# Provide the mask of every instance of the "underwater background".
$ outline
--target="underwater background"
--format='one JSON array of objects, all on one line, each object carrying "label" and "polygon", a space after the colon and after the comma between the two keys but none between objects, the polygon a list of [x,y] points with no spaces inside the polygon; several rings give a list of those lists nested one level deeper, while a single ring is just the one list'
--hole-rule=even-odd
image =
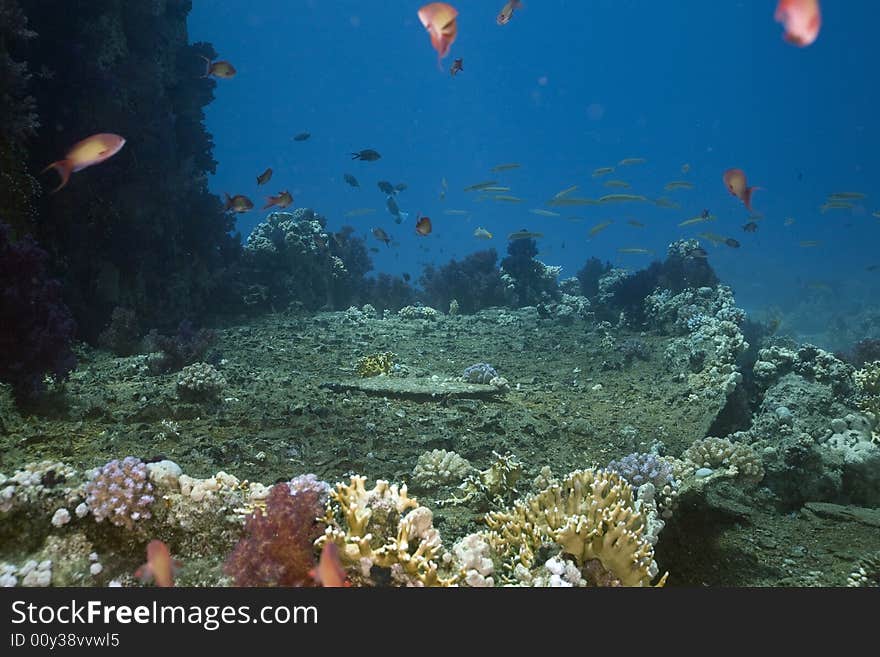
[{"label": "underwater background", "polygon": [[[876,586],[880,580],[880,287],[877,90],[869,69],[880,53],[870,30],[879,9],[866,0],[831,3],[811,0],[697,2],[592,1],[443,3],[198,0],[71,0],[62,18],[52,0],[0,0],[0,452],[0,585],[346,586],[645,586]],[[782,38],[811,31],[802,47]]]}]

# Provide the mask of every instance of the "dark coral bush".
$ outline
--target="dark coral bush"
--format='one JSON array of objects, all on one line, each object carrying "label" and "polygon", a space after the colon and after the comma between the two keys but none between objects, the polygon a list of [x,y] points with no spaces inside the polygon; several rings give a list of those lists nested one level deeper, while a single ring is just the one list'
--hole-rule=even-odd
[{"label": "dark coral bush", "polygon": [[58,381],[63,380],[76,365],[76,359],[71,349],[76,325],[69,310],[62,299],[61,285],[49,276],[46,269],[48,254],[29,236],[12,243],[9,227],[0,222],[0,380],[11,385],[17,398],[21,399],[35,396],[44,389],[44,378],[48,376]]}]

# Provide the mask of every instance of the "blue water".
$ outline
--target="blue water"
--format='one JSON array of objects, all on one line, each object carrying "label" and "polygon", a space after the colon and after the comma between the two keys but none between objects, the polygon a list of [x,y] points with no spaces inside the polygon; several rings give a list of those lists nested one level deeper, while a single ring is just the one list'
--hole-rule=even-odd
[{"label": "blue water", "polygon": [[[373,254],[376,271],[419,273],[424,262],[444,262],[493,245],[503,256],[507,233],[524,228],[543,233],[540,258],[571,276],[592,255],[632,269],[647,264],[650,256],[618,254],[620,247],[643,247],[662,256],[669,241],[708,230],[741,241],[741,249],[706,244],[713,265],[747,309],[787,302],[826,286],[858,303],[879,291],[880,272],[865,269],[880,262],[877,244],[880,220],[870,215],[880,209],[880,133],[876,119],[880,90],[872,80],[880,52],[874,29],[880,20],[880,4],[867,0],[823,1],[823,27],[816,44],[802,49],[784,43],[771,0],[674,0],[528,1],[505,27],[494,23],[502,0],[459,1],[459,34],[441,68],[417,15],[420,2],[195,0],[189,24],[191,41],[207,40],[239,69],[235,79],[220,81],[207,117],[219,165],[210,185],[215,192],[244,193],[257,200],[289,188],[299,206],[312,207],[328,218],[330,229],[353,224],[380,252]],[[678,211],[645,204],[558,208],[561,217],[541,217],[528,213],[571,184],[580,186],[573,196],[597,197],[618,191],[670,198],[682,204]],[[764,215],[756,234],[742,231],[749,212],[725,189],[720,176],[729,166],[744,169],[755,191],[753,208]],[[492,178],[509,187],[524,203],[478,202],[461,188]],[[380,180],[409,184],[397,200],[410,219],[396,226],[375,183]],[[828,193],[857,190],[870,196],[851,210],[818,212]],[[647,158],[647,164],[619,168],[604,179],[593,180],[591,171],[631,157]],[[675,225],[707,208],[720,220],[684,229]],[[424,239],[413,231],[417,212],[432,217],[435,232]],[[382,226],[400,245],[388,250],[368,234],[373,226]],[[377,163],[351,161],[350,152],[373,147],[383,155]],[[245,236],[266,214],[257,210],[239,217],[238,226]],[[258,191],[254,178],[269,165],[275,170],[271,183]],[[662,186],[672,180],[690,180],[696,189],[665,192]],[[605,189],[602,180],[622,179],[633,184],[630,190]],[[344,212],[361,207],[377,208],[375,215],[345,218]],[[519,161],[521,169],[492,175],[491,166]],[[464,59],[464,71],[453,79],[447,70],[456,56]],[[478,241],[471,233],[480,225],[496,235],[492,241]],[[591,240],[589,228],[609,218],[615,223]],[[344,172],[358,177],[360,190],[343,183]],[[469,217],[443,215],[448,208],[472,211]],[[821,240],[815,249],[798,246],[801,240]],[[291,137],[308,130],[310,140],[296,143]],[[449,185],[445,200],[439,198],[443,177]],[[641,230],[626,223],[631,218],[646,224]]]}]

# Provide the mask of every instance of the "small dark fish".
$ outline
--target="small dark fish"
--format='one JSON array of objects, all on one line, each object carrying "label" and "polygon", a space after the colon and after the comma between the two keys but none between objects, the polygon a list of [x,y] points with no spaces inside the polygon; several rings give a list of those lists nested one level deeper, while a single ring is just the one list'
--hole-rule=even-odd
[{"label": "small dark fish", "polygon": [[264,172],[257,177],[257,184],[262,185],[268,182],[271,178],[273,174],[273,170],[271,168],[267,168]]},{"label": "small dark fish", "polygon": [[701,214],[701,218],[705,219],[709,219],[710,215],[710,213],[708,209],[704,209]]},{"label": "small dark fish", "polygon": [[732,248],[740,248],[740,242],[733,238],[728,237],[724,240],[724,244]]},{"label": "small dark fish", "polygon": [[353,187],[358,187],[360,186],[358,181],[352,174],[344,174],[344,179],[346,183]]},{"label": "small dark fish", "polygon": [[371,230],[374,237],[380,241],[384,242],[388,246],[390,245],[391,239],[389,235],[381,228],[376,227]]},{"label": "small dark fish", "polygon": [[450,74],[454,77],[458,72],[463,71],[463,58],[458,58],[454,60],[454,61],[450,69]]},{"label": "small dark fish", "polygon": [[750,221],[742,226],[742,229],[746,232],[756,232],[758,229],[758,225],[755,221]]},{"label": "small dark fish", "polygon": [[370,247],[369,250],[374,253],[379,253],[380,250],[376,247]]},{"label": "small dark fish", "polygon": [[388,196],[392,196],[396,193],[394,188],[390,182],[384,181],[380,181],[376,184],[382,192]]},{"label": "small dark fish", "polygon": [[875,265],[870,265],[866,267],[866,271],[872,272],[877,270],[880,269],[880,265],[874,264]]},{"label": "small dark fish", "polygon": [[402,277],[404,281],[409,282],[411,279],[411,277],[409,273],[404,273],[403,272]]},{"label": "small dark fish", "polygon": [[399,217],[400,213],[400,209],[393,197],[389,197],[386,203],[389,213],[395,217]]},{"label": "small dark fish", "polygon": [[394,189],[399,192],[404,191],[409,187],[406,183],[400,183],[396,185],[395,185]]},{"label": "small dark fish", "polygon": [[309,132],[303,132],[294,136],[293,139],[295,141],[301,142],[309,139],[311,135]]},{"label": "small dark fish", "polygon": [[358,152],[352,154],[352,159],[359,159],[363,161],[375,161],[381,158],[381,155],[376,151],[372,149],[365,149]]}]

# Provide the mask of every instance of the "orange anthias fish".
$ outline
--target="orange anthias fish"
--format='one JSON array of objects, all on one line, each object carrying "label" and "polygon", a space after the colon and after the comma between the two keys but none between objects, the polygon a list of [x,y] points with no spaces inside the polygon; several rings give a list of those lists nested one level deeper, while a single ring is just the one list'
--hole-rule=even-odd
[{"label": "orange anthias fish", "polygon": [[61,184],[53,190],[53,194],[66,185],[71,174],[105,161],[120,151],[126,142],[124,138],[118,135],[109,133],[100,133],[91,136],[75,144],[63,159],[49,164],[41,173],[55,168],[61,178]]},{"label": "orange anthias fish", "polygon": [[284,209],[293,203],[293,197],[288,191],[284,191],[275,196],[269,196],[267,199],[267,204],[261,209],[265,209],[274,206]]},{"label": "orange anthias fish", "polygon": [[206,69],[205,74],[201,77],[206,78],[211,76],[219,78],[229,79],[235,76],[237,72],[235,68],[230,62],[223,60],[212,61],[206,57],[202,56],[206,63]]},{"label": "orange anthias fish", "polygon": [[350,587],[351,585],[340,562],[338,546],[332,541],[327,541],[324,545],[316,568],[311,569],[310,574],[317,584],[323,587]]},{"label": "orange anthias fish", "polygon": [[458,13],[456,9],[447,3],[439,2],[434,2],[421,7],[418,11],[419,19],[430,34],[432,47],[438,52],[438,68],[443,57],[447,55],[452,44],[455,40],[457,35],[457,27],[456,18]]},{"label": "orange anthias fish", "polygon": [[244,213],[254,208],[253,203],[250,199],[243,195],[236,195],[231,197],[227,192],[225,195],[226,199],[224,207],[224,211],[229,211],[231,210],[237,213]]},{"label": "orange anthias fish", "polygon": [[463,71],[463,58],[458,58],[454,60],[453,64],[450,69],[450,74],[454,77],[458,72]]},{"label": "orange anthias fish", "polygon": [[268,182],[271,178],[273,174],[273,170],[271,168],[267,168],[264,172],[257,177],[257,184],[262,185]]},{"label": "orange anthias fish", "polygon": [[144,582],[152,581],[159,587],[174,587],[174,576],[181,565],[179,561],[172,559],[168,546],[163,541],[153,539],[147,546],[147,561],[135,571],[134,576]]},{"label": "orange anthias fish", "polygon": [[431,221],[429,217],[419,216],[417,219],[415,230],[421,236],[426,236],[431,233],[432,229]]},{"label": "orange anthias fish", "polygon": [[506,25],[511,19],[515,10],[522,6],[521,0],[511,0],[506,3],[496,18],[496,23],[499,25]]},{"label": "orange anthias fish", "polygon": [[784,38],[789,43],[802,47],[810,45],[817,39],[821,25],[821,16],[819,4],[819,0],[779,0],[775,14],[775,20],[783,24],[785,29]]},{"label": "orange anthias fish", "polygon": [[723,175],[723,180],[730,193],[740,199],[748,210],[752,212],[751,202],[752,192],[761,188],[757,187],[748,187],[744,170],[733,168],[725,171]]}]

